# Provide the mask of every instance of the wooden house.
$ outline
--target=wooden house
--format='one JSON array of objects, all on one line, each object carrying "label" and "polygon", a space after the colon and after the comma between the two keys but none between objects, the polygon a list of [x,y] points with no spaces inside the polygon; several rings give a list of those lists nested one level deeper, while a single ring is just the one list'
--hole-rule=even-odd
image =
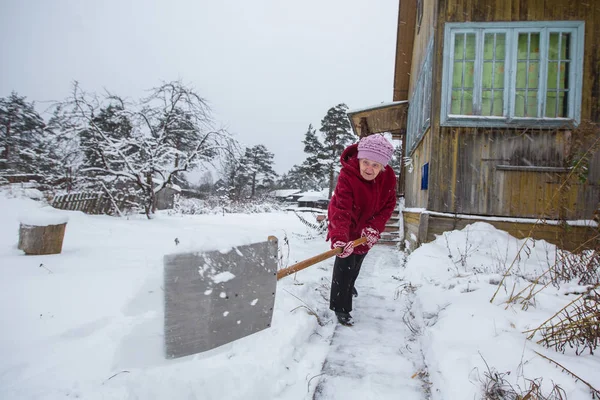
[{"label": "wooden house", "polygon": [[548,241],[570,250],[586,247],[590,238],[598,234],[597,210],[600,198],[600,40],[600,0],[400,0],[393,96],[393,102],[359,110],[349,115],[354,131],[360,135],[389,131],[404,143],[405,154],[412,162],[411,168],[404,168],[398,192],[405,197],[404,224],[405,239],[419,244],[433,240],[435,235],[479,220],[487,222],[520,238],[530,236]]}]

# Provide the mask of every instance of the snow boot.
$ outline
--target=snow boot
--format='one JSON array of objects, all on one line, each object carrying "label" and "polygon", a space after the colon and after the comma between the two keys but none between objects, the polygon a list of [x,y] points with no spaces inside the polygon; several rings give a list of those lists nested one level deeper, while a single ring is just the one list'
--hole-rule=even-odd
[{"label": "snow boot", "polygon": [[353,321],[351,316],[349,313],[341,312],[335,312],[337,318],[339,323],[342,325],[347,326],[353,326]]}]

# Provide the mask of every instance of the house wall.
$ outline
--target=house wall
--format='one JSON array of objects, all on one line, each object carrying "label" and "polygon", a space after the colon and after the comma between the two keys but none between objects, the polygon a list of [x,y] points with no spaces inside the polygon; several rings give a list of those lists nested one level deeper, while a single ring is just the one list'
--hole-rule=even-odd
[{"label": "house wall", "polygon": [[[587,180],[583,183],[576,179],[569,180],[568,185],[561,185],[567,176],[565,172],[523,169],[510,170],[502,169],[503,164],[518,167],[534,166],[543,167],[563,167],[567,156],[586,149],[578,139],[582,132],[533,127],[529,129],[440,127],[440,114],[444,28],[445,22],[490,21],[585,20],[585,37],[581,117],[582,125],[590,121],[600,123],[600,40],[600,7],[596,1],[552,0],[438,0],[437,5],[439,12],[435,12],[434,5],[429,6],[431,14],[435,16],[432,112],[431,133],[427,135],[430,145],[429,193],[426,208],[433,211],[505,216],[528,217],[544,216],[549,218],[590,219],[600,197],[600,155],[592,155]],[[423,197],[411,190],[413,200],[407,195],[407,206],[421,207]],[[416,34],[413,68],[418,68],[419,49],[425,48]],[[414,188],[414,181],[406,186]],[[423,148],[424,158],[428,152]]]},{"label": "house wall", "polygon": [[[428,45],[434,34],[436,23],[436,8],[437,0],[417,0],[416,22],[414,30],[414,39],[410,82],[409,91],[410,92],[409,103],[414,91],[415,84],[418,79],[420,70],[426,56]],[[412,207],[423,208],[427,207],[429,190],[421,190],[422,166],[431,161],[431,130],[426,131],[417,147],[411,156],[412,160],[412,172],[405,168],[405,202],[406,207]]]},{"label": "house wall", "polygon": [[409,101],[414,90],[414,86],[418,78],[419,72],[425,58],[427,47],[432,36],[433,36],[436,23],[435,19],[436,7],[436,0],[416,0],[417,10],[416,17],[417,19],[414,30],[414,38],[413,51],[411,65],[411,74],[409,90]]},{"label": "house wall", "polygon": [[[436,161],[448,166],[436,188],[440,198],[432,199],[433,210],[438,211],[497,216],[560,218],[573,219],[591,219],[600,195],[598,188],[598,171],[590,171],[587,182],[583,184],[574,175],[565,186],[568,170],[561,168],[566,164],[565,155],[572,149],[573,141],[571,135],[563,132],[533,131],[523,135],[518,132],[492,129],[488,130],[464,128],[454,128],[445,132],[440,141]],[[598,165],[598,154],[591,165]],[[540,168],[531,170],[531,164]]]},{"label": "house wall", "polygon": [[409,96],[409,91],[411,67],[411,62],[413,50],[413,44],[414,30],[416,18],[416,6],[417,0],[399,0],[396,51],[394,75],[394,80],[393,101],[408,100]]},{"label": "house wall", "polygon": [[428,200],[429,190],[421,190],[422,169],[423,165],[430,162],[431,158],[431,130],[428,130],[424,135],[422,140],[413,153],[411,157],[412,161],[412,167],[405,168],[405,206],[411,208],[426,208]]}]

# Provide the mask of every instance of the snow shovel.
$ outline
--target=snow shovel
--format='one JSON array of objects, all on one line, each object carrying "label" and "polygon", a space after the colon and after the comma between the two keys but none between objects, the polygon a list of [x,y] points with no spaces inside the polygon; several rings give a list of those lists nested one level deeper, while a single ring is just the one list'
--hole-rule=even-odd
[{"label": "snow shovel", "polygon": [[[164,256],[164,335],[166,358],[176,358],[204,352],[239,339],[267,328],[271,325],[277,280],[292,274],[340,253],[342,248],[333,249],[277,271],[277,259],[278,241],[276,237],[270,235],[267,241],[233,248],[229,252],[215,251],[200,253],[189,253],[173,254]],[[366,243],[365,237],[353,241],[353,247]]]}]

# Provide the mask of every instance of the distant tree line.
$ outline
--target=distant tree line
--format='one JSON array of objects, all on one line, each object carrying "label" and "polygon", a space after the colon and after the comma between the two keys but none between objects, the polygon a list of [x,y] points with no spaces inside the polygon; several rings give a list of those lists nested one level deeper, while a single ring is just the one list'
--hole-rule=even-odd
[{"label": "distant tree line", "polygon": [[[329,109],[321,122],[321,127],[318,132],[310,124],[302,142],[307,157],[301,164],[295,165],[281,177],[273,170],[274,155],[262,144],[244,148],[225,130],[217,126],[206,100],[193,90],[178,81],[163,83],[150,91],[147,97],[135,101],[107,92],[100,95],[86,92],[75,81],[70,95],[64,100],[49,107],[47,121],[35,110],[35,104],[14,92],[6,98],[0,98],[0,175],[36,174],[55,189],[103,191],[108,194],[127,193],[140,199],[140,206],[149,217],[153,214],[156,194],[167,185],[174,185],[225,198],[229,201],[243,201],[249,199],[260,199],[276,188],[294,188],[304,190],[320,190],[328,187],[331,196],[340,166],[339,158],[344,148],[356,139],[351,131],[345,104],[339,104]],[[189,183],[184,172],[198,170],[202,177],[199,182]],[[213,182],[211,170],[217,172],[218,178]]]}]

